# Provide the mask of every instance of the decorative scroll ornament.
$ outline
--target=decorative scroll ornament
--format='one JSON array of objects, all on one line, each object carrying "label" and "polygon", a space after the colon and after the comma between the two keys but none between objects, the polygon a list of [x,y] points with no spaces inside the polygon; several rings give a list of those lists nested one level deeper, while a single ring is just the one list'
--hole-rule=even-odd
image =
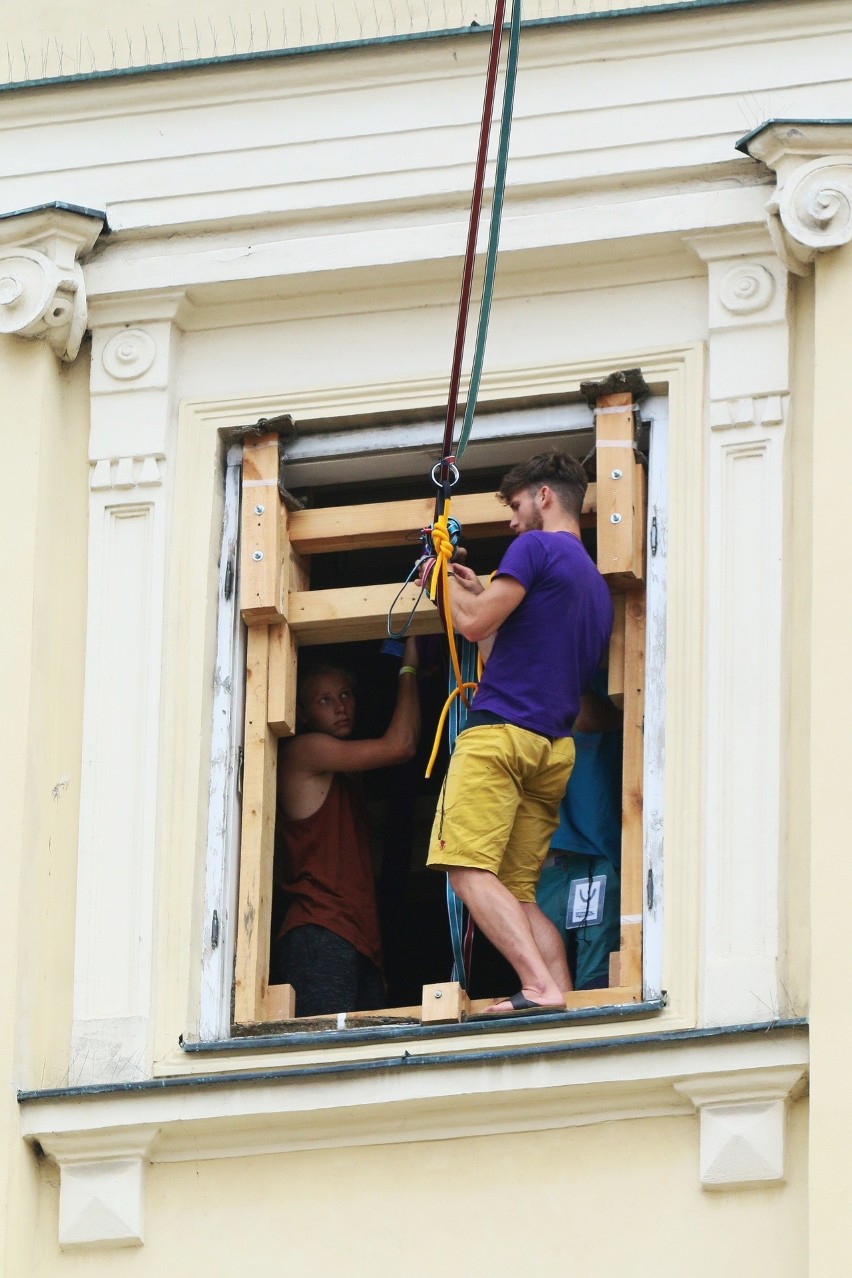
[{"label": "decorative scroll ornament", "polygon": [[86,328],[86,304],[82,271],[78,265],[60,267],[44,254],[28,248],[0,250],[0,333],[26,337],[44,337],[63,360],[70,361],[76,357]]},{"label": "decorative scroll ornament", "polygon": [[[794,172],[769,205],[770,232],[773,219],[779,218],[785,233],[785,247],[798,264],[810,264],[818,252],[834,249],[852,241],[852,156],[827,156],[807,163]],[[796,273],[802,274],[800,265]],[[788,264],[795,271],[797,266]]]},{"label": "decorative scroll ornament", "polygon": [[772,301],[776,291],[776,283],[772,273],[759,263],[750,263],[736,266],[727,273],[721,283],[719,293],[721,303],[732,314],[749,314],[766,308]]},{"label": "decorative scroll ornament", "polygon": [[105,370],[114,378],[120,380],[132,380],[142,376],[152,367],[156,353],[156,346],[152,337],[142,329],[132,328],[116,334],[108,341],[103,350],[102,359]]}]

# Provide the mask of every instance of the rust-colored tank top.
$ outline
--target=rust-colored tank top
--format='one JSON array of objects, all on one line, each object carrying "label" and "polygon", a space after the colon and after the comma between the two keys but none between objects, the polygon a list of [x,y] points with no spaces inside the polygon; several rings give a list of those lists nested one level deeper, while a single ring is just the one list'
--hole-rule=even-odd
[{"label": "rust-colored tank top", "polygon": [[335,773],[322,806],[308,818],[290,820],[279,805],[276,824],[277,862],[280,866],[279,882],[287,897],[287,910],[279,935],[301,925],[312,924],[324,927],[345,939],[381,969],[382,957],[365,803],[359,782],[346,774]]}]

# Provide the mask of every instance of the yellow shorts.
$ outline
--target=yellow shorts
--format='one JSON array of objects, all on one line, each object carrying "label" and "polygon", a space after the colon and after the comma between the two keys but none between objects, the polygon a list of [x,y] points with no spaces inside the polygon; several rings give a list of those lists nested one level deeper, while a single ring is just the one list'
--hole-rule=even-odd
[{"label": "yellow shorts", "polygon": [[533,902],[541,867],[548,853],[551,837],[558,824],[558,809],[575,760],[574,740],[569,737],[552,740],[510,724],[491,724],[469,728],[459,735],[439,798],[426,865],[437,870],[464,867],[492,871],[520,902]]}]

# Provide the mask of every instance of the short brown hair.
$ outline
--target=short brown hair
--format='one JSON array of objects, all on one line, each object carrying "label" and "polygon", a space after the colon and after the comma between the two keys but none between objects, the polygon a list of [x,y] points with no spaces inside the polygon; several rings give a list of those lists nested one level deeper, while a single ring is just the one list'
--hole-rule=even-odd
[{"label": "short brown hair", "polygon": [[559,503],[567,513],[579,521],[588,482],[583,466],[577,459],[563,452],[552,450],[534,456],[512,468],[504,477],[496,494],[504,504],[508,504],[515,494],[527,489],[537,492],[545,484],[556,493]]},{"label": "short brown hair", "polygon": [[356,682],[350,671],[331,662],[307,660],[303,663],[299,662],[297,677],[297,705],[301,710],[305,708],[306,699],[309,682],[315,678],[330,675],[338,675],[343,677],[349,685],[350,689],[354,694],[356,690]]}]

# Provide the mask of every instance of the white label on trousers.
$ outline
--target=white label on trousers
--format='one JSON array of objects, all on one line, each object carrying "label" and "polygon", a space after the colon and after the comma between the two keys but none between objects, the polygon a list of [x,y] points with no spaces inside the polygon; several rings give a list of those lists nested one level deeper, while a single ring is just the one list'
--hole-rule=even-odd
[{"label": "white label on trousers", "polygon": [[606,884],[606,876],[600,875],[593,878],[575,879],[571,881],[569,889],[565,927],[569,930],[602,923]]}]

